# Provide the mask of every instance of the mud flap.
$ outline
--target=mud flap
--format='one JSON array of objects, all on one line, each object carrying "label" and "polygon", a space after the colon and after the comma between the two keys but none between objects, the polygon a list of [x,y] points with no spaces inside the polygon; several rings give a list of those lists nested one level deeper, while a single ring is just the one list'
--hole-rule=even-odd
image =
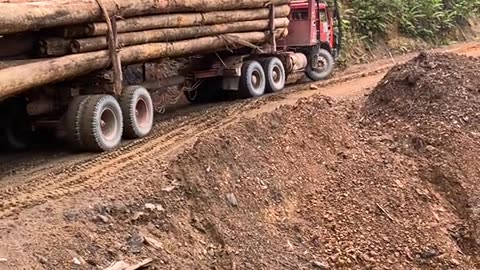
[{"label": "mud flap", "polygon": [[312,68],[314,69],[318,68],[319,57],[318,53],[320,48],[319,46],[314,46],[316,47],[312,47],[311,52],[310,50],[309,62]]}]

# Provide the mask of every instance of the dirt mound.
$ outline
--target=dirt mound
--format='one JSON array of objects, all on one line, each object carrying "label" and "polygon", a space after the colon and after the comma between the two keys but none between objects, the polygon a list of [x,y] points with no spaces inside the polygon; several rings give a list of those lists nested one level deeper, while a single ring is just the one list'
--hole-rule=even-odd
[{"label": "dirt mound", "polygon": [[[433,176],[427,176],[427,161],[392,150],[389,136],[372,134],[372,130],[358,128],[362,104],[355,102],[338,103],[328,98],[317,96],[301,100],[293,106],[284,106],[270,113],[261,113],[254,118],[243,118],[224,129],[214,129],[168,163],[153,159],[130,174],[137,184],[122,188],[117,186],[114,193],[105,190],[92,193],[104,200],[91,206],[74,208],[63,213],[63,226],[48,225],[44,233],[35,235],[35,241],[22,246],[28,250],[36,250],[34,259],[45,269],[67,268],[72,265],[72,258],[77,258],[86,269],[102,268],[119,259],[134,262],[148,257],[155,258],[154,265],[157,269],[459,269],[479,269],[475,244],[470,236],[472,227],[468,193],[463,186],[464,179],[458,179],[447,173],[453,167],[448,163],[432,171]],[[37,243],[49,247],[40,250]],[[454,187],[453,192],[442,188]]]},{"label": "dirt mound", "polygon": [[377,120],[392,124],[397,121],[405,121],[418,126],[425,125],[429,128],[440,125],[446,128],[459,128],[471,130],[479,130],[480,124],[480,81],[477,76],[480,69],[480,59],[453,54],[429,53],[422,53],[407,63],[393,67],[373,91],[369,97],[366,106],[366,115]]},{"label": "dirt mound", "polygon": [[465,253],[478,257],[480,244],[480,183],[479,159],[480,147],[480,80],[477,75],[480,68],[480,59],[450,54],[429,54],[423,53],[414,59],[403,65],[398,65],[387,74],[368,98],[363,110],[363,123],[366,133],[380,135],[385,139],[383,146],[391,150],[408,156],[415,162],[419,177],[429,183],[437,193],[448,201],[448,207],[460,218],[460,222],[452,222],[447,227],[453,232],[452,236]]},{"label": "dirt mound", "polygon": [[[34,261],[38,260],[45,269],[67,268],[72,265],[72,258],[77,258],[86,269],[95,266],[100,269],[119,259],[135,262],[147,257],[156,258],[154,266],[160,269],[442,269],[454,267],[458,269],[474,269],[478,267],[472,253],[465,253],[453,236],[464,237],[457,224],[463,224],[462,220],[450,206],[449,201],[419,175],[416,160],[383,146],[385,139],[358,128],[361,104],[354,102],[336,103],[333,99],[318,96],[301,100],[293,106],[284,106],[270,113],[261,113],[254,118],[242,118],[225,129],[215,130],[197,140],[195,144],[169,163],[163,163],[154,159],[147,161],[152,165],[138,168],[130,175],[138,183],[122,189],[116,185],[115,192],[94,191],[95,196],[103,197],[103,202],[87,207],[73,208],[63,213],[62,226],[46,226],[44,233],[35,235],[35,241],[24,245],[23,249],[36,250]],[[38,249],[39,243],[49,249]]]},{"label": "dirt mound", "polygon": [[[476,265],[469,255],[460,256],[461,249],[452,237],[453,232],[462,222],[455,211],[449,208],[448,198],[440,196],[430,182],[423,179],[415,160],[376,144],[385,140],[356,128],[359,106],[354,103],[335,104],[332,100],[322,97],[315,97],[244,122],[225,132],[200,140],[193,149],[183,154],[175,164],[173,175],[188,187],[196,202],[193,210],[201,220],[206,220],[217,228],[214,235],[221,236],[220,254],[231,248],[241,256],[223,256],[224,265],[241,265],[243,269],[305,269],[329,266],[335,269],[378,269],[382,268],[435,269],[450,267],[468,269]],[[456,205],[463,210],[467,205]]]}]

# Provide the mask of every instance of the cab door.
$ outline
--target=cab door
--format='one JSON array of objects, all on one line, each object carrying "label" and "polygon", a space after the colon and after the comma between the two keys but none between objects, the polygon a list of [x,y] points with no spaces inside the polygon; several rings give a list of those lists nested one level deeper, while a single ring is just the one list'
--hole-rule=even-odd
[{"label": "cab door", "polygon": [[327,10],[324,8],[319,8],[318,10],[318,14],[319,26],[318,33],[321,42],[329,43],[329,39],[332,29],[330,29],[330,25],[328,17]]}]

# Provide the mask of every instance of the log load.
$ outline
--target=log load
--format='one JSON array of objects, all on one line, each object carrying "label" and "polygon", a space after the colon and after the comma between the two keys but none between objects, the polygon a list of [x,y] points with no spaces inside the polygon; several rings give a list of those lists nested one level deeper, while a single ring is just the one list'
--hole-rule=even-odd
[{"label": "log load", "polygon": [[[174,28],[220,24],[232,22],[240,22],[267,19],[269,18],[269,8],[261,8],[259,9],[238,10],[228,11],[219,11],[200,13],[172,14],[155,15],[130,18],[123,20],[117,21],[116,29],[117,33],[134,32],[138,31],[165,28]],[[69,28],[64,28],[63,37],[93,36],[101,36],[107,34],[107,24],[102,22],[88,24],[84,26],[76,26]],[[275,7],[275,14],[277,18],[287,17],[290,13],[290,9],[288,5]]]},{"label": "log load", "polygon": [[[71,79],[105,69],[121,70],[121,65],[126,65],[153,61],[166,57],[172,58],[258,45],[263,46],[270,42],[275,46],[272,36],[283,37],[287,32],[290,0],[191,0],[187,1],[173,0],[43,0],[36,1],[20,0],[10,3],[0,0],[0,46],[0,76],[0,101],[12,95],[17,95],[28,90]],[[117,77],[115,82],[121,82],[121,72],[113,72]]]},{"label": "log load", "polygon": [[[109,51],[105,50],[80,54],[69,55],[21,65],[9,67],[0,70],[0,100],[33,88],[61,81],[90,73],[107,67],[111,64]],[[268,41],[270,37],[268,33],[262,32],[248,32],[244,33],[234,33],[217,36],[200,38],[175,42],[163,43],[152,43],[127,47],[122,49],[119,53],[122,63],[131,64],[149,61],[165,57],[177,57],[210,52],[235,45],[242,47],[246,44],[263,44]],[[284,28],[275,31],[275,35],[278,39],[287,35],[287,30]]]},{"label": "log load", "polygon": [[[239,22],[232,23],[190,27],[174,28],[170,28],[137,32],[118,34],[118,42],[121,47],[142,44],[146,43],[179,41],[185,39],[190,39],[207,36],[213,36],[227,33],[248,32],[262,30],[267,30],[269,27],[269,20],[257,20],[253,21]],[[103,37],[93,37],[95,38],[79,39],[73,40],[71,44],[73,53],[77,53],[95,51],[106,49],[108,46],[107,40]],[[290,21],[286,18],[275,19],[275,28],[284,28],[288,26],[289,22]],[[54,49],[58,47],[62,48],[63,41],[59,41],[59,45],[51,46],[53,47],[52,51],[57,51]]]},{"label": "log load", "polygon": [[62,56],[68,54],[70,51],[71,44],[71,40],[61,38],[57,38],[53,37],[54,38],[39,39],[37,46],[41,57],[42,56]]},{"label": "log load", "polygon": [[[95,22],[102,22],[104,19],[102,11],[96,0],[81,0],[73,1],[67,0],[45,1],[10,3],[0,3],[0,35],[53,27],[79,24]],[[234,1],[230,0],[193,0],[187,1],[165,0],[97,0],[102,2],[111,15],[116,15],[124,18],[144,15],[178,13],[183,12],[201,12],[220,11],[262,8],[270,3],[278,6],[289,3],[289,0],[238,0]]]}]

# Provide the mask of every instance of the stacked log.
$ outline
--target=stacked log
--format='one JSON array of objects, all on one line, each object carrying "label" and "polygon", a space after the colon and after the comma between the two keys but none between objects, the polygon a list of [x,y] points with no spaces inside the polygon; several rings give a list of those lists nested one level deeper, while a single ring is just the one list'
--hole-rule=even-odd
[{"label": "stacked log", "polygon": [[[288,4],[289,0],[200,0],[180,1],[166,0],[81,0],[77,1],[57,0],[10,2],[0,1],[0,44],[7,44],[12,48],[5,50],[0,48],[0,99],[37,87],[62,81],[110,67],[112,63],[111,52],[107,36],[111,34],[108,29],[104,14],[112,18],[119,57],[123,65],[151,61],[161,58],[186,56],[220,50],[234,46],[261,45],[268,43],[270,36],[269,31],[272,21],[276,29],[275,36],[281,37],[286,35],[289,22],[287,18],[290,11]],[[275,8],[275,19],[271,20],[268,4],[273,4]],[[18,46],[10,45],[18,39],[30,41]],[[21,53],[28,56],[21,58],[11,58]],[[107,9],[108,14],[102,13],[102,6]]]},{"label": "stacked log", "polygon": [[[53,27],[86,23],[103,20],[103,13],[96,0],[83,0],[73,1],[67,0],[47,1],[43,1],[12,3],[0,3],[0,35],[19,32]],[[106,8],[115,15],[123,17],[130,17],[153,14],[168,14],[175,13],[221,11],[249,9],[260,8],[264,7],[269,3],[277,6],[289,3],[289,0],[272,0],[268,1],[256,0],[195,0],[183,1],[161,0],[101,0]]]},{"label": "stacked log", "polygon": [[[165,41],[176,41],[186,39],[192,39],[207,36],[212,36],[229,33],[246,32],[267,29],[269,25],[269,20],[256,20],[254,21],[238,22],[225,24],[221,24],[206,26],[202,26],[175,28],[169,28],[137,32],[124,33],[118,35],[118,41],[121,46],[126,46]],[[92,37],[94,38],[78,39],[71,40],[71,50],[75,53],[95,51],[105,49],[108,47],[106,39],[102,37]],[[284,28],[288,26],[289,20],[284,18],[274,20],[276,28]]]},{"label": "stacked log", "polygon": [[[264,19],[267,19],[269,15],[269,9],[265,8],[260,9],[225,11],[218,11],[202,13],[172,14],[155,15],[139,17],[129,18],[117,22],[117,33],[133,32],[146,30],[165,28],[173,28],[197,26],[219,24],[231,22],[241,22]],[[60,35],[65,37],[94,36],[101,36],[107,34],[107,24],[104,22],[96,22],[83,25],[79,25],[68,27],[60,28]],[[287,4],[275,8],[275,13],[277,17],[288,17],[290,9]]]}]

